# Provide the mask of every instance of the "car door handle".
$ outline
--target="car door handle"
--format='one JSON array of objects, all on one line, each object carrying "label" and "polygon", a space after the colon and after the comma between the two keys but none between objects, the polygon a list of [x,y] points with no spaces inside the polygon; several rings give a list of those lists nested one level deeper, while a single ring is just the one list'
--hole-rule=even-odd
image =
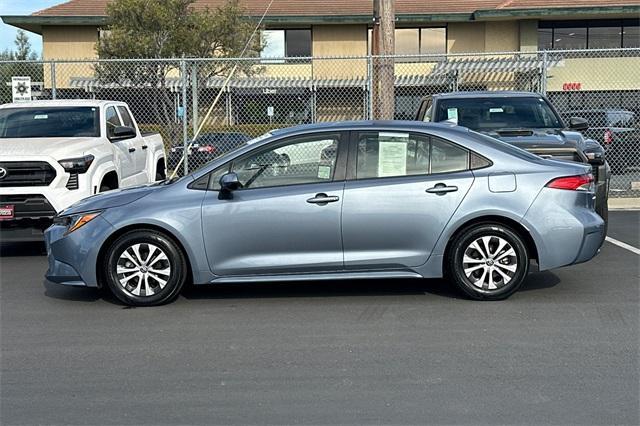
[{"label": "car door handle", "polygon": [[131,153],[135,152],[136,150],[136,148],[130,148],[127,150]]},{"label": "car door handle", "polygon": [[307,199],[307,203],[322,205],[326,205],[328,203],[340,201],[338,196],[329,196],[326,194],[322,193],[318,193],[315,197]]},{"label": "car door handle", "polygon": [[144,150],[145,150],[149,147],[147,145],[143,145],[142,148]]},{"label": "car door handle", "polygon": [[456,186],[447,186],[446,184],[442,183],[438,183],[433,187],[426,190],[426,192],[431,193],[439,194],[442,195],[446,193],[458,191],[458,187]]}]

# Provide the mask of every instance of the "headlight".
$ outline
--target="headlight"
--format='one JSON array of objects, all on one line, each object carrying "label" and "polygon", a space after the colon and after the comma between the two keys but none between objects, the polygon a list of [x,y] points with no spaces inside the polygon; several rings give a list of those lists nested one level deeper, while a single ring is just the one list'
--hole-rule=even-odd
[{"label": "headlight", "polygon": [[95,157],[92,155],[87,155],[83,157],[61,160],[60,159],[59,163],[67,172],[72,173],[79,173],[81,174],[86,172],[92,163]]},{"label": "headlight", "polygon": [[94,219],[102,213],[101,211],[90,212],[63,216],[56,216],[54,219],[54,224],[63,226],[67,228],[65,235],[69,234],[80,228]]}]

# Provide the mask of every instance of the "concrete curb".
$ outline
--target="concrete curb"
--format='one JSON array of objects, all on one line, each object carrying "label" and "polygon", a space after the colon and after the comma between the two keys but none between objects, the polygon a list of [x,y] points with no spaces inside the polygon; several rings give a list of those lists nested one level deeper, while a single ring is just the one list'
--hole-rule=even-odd
[{"label": "concrete curb", "polygon": [[640,198],[612,198],[610,197],[608,202],[609,210],[626,209],[640,209]]}]

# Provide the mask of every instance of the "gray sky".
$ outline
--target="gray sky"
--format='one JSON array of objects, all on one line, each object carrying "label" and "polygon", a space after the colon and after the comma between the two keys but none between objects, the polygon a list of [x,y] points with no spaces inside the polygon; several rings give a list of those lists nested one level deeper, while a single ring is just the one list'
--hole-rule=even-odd
[{"label": "gray sky", "polygon": [[[9,15],[27,15],[39,10],[58,4],[65,2],[65,0],[0,0],[0,16]],[[8,48],[14,51],[15,45],[13,43],[17,29],[14,27],[6,25],[0,21],[0,52]],[[30,38],[32,49],[40,55],[42,48],[42,41],[39,35],[27,32]]]}]

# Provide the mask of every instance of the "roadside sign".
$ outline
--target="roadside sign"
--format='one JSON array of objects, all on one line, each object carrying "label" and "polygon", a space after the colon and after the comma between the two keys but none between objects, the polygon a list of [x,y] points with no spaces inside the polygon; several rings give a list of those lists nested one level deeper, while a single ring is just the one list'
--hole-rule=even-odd
[{"label": "roadside sign", "polygon": [[273,117],[274,115],[274,107],[272,106],[268,106],[267,109],[267,114],[269,117]]},{"label": "roadside sign", "polygon": [[27,76],[26,77],[16,76],[12,76],[12,94],[14,103],[19,102],[28,102],[32,100],[31,87],[31,78]]}]

